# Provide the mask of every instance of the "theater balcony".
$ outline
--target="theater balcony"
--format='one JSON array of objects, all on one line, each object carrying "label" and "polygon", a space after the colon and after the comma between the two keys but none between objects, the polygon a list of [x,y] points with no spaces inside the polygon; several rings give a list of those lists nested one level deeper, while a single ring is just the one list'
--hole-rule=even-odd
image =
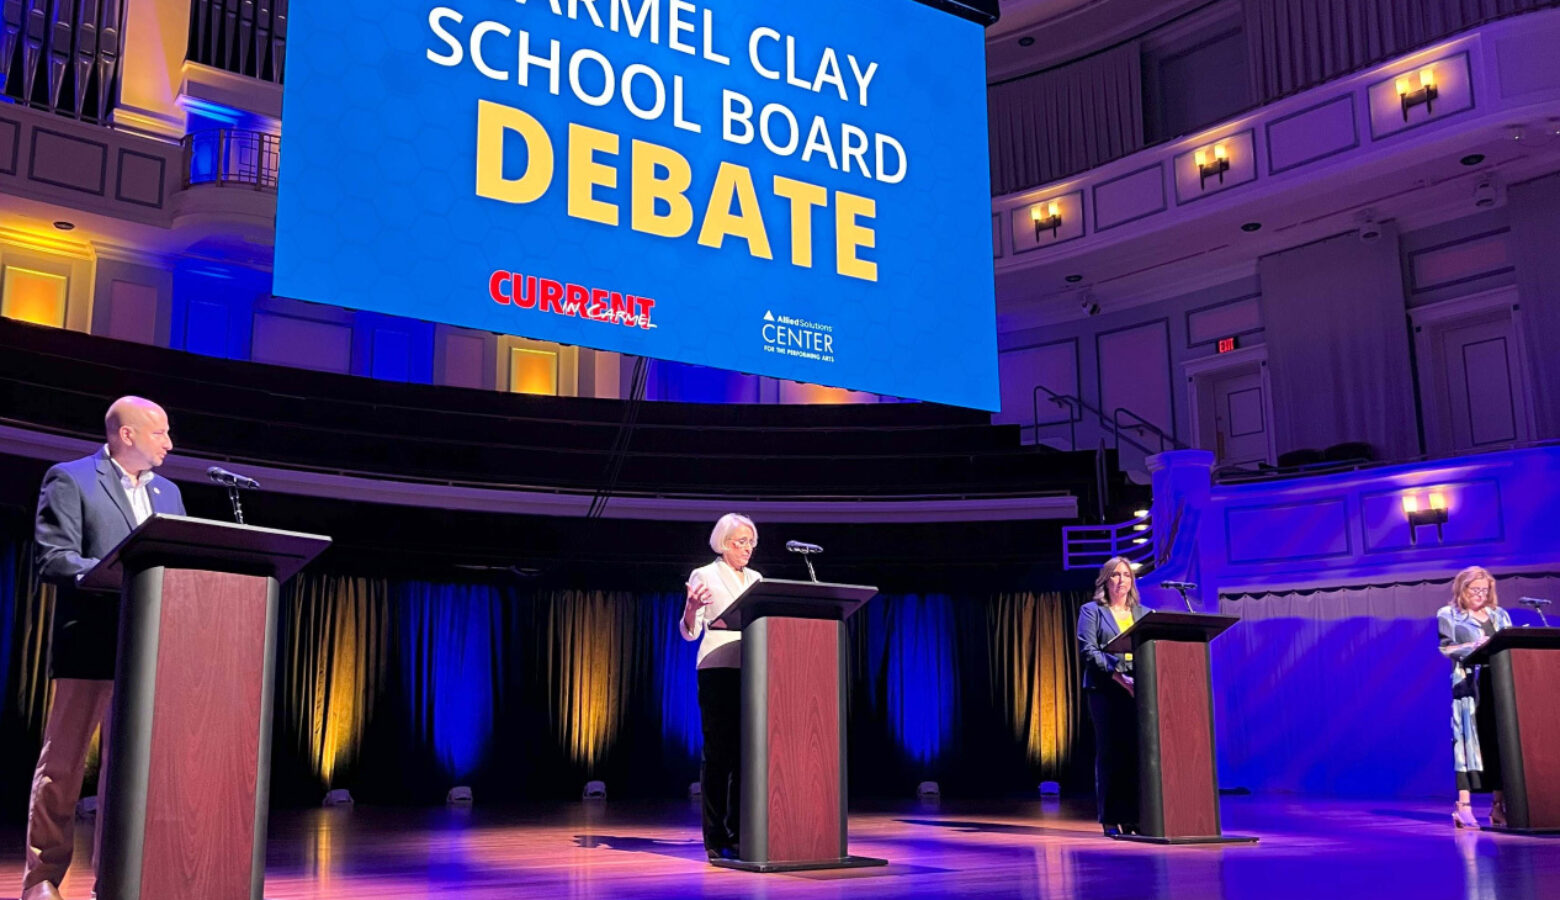
[{"label": "theater balcony", "polygon": [[0,319],[0,451],[7,459],[3,502],[20,521],[47,463],[90,452],[99,443],[94,425],[113,396],[130,391],[152,397],[171,411],[177,450],[164,471],[186,486],[193,513],[227,518],[226,496],[205,482],[204,469],[217,463],[257,477],[268,490],[245,501],[250,522],[332,533],[338,538],[338,563],[377,567],[423,564],[544,573],[585,565],[668,575],[699,555],[705,529],[724,511],[742,511],[785,535],[833,545],[850,571],[880,579],[887,566],[944,579],[976,568],[1018,576],[1057,554],[1059,525],[1109,505],[1142,503],[1142,490],[1101,475],[1104,461],[1094,452],[1068,453],[1021,445],[1017,426],[991,426],[986,414],[921,403],[821,407],[660,403],[524,396],[377,380],[221,359]]}]

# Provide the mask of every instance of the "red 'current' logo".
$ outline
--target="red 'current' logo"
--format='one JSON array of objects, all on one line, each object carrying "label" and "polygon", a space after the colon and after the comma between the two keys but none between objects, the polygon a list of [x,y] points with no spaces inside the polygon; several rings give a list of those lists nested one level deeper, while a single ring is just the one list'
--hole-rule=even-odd
[{"label": "red 'current' logo", "polygon": [[489,292],[493,302],[565,316],[646,329],[653,328],[652,311],[656,304],[654,299],[545,278],[499,269],[490,274]]}]

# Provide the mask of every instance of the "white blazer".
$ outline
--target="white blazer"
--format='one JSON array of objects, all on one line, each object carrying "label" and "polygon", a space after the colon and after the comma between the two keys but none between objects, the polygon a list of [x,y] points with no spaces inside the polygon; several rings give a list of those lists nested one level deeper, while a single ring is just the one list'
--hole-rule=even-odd
[{"label": "white blazer", "polygon": [[685,640],[692,641],[702,638],[697,657],[697,668],[739,668],[741,664],[741,631],[705,628],[705,622],[716,620],[742,592],[762,579],[762,575],[750,566],[738,573],[721,558],[695,570],[689,576],[689,583],[702,582],[710,588],[713,602],[700,611],[690,632],[683,616],[679,616],[678,630]]}]

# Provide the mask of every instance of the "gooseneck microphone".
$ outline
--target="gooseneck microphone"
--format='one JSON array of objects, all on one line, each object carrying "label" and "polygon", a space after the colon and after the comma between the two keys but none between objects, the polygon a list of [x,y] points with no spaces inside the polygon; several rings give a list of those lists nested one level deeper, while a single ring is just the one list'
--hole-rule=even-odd
[{"label": "gooseneck microphone", "polygon": [[249,477],[237,474],[217,466],[213,466],[207,469],[207,477],[213,482],[226,487],[253,490],[261,488],[259,482]]},{"label": "gooseneck microphone", "polygon": [[1195,612],[1190,598],[1187,592],[1196,590],[1198,585],[1192,582],[1172,581],[1167,581],[1169,580],[1158,583],[1163,587],[1175,590],[1180,594],[1186,607],[1188,612]]},{"label": "gooseneck microphone", "polygon": [[824,548],[815,544],[792,540],[786,542],[786,550],[802,555],[812,581],[817,583],[818,579],[810,559],[810,555],[822,553]]},{"label": "gooseneck microphone", "polygon": [[211,481],[226,487],[236,523],[244,524],[243,512],[239,493],[240,489],[257,490],[260,486],[259,482],[249,477],[237,474],[218,466],[213,466],[207,469],[207,476]]}]

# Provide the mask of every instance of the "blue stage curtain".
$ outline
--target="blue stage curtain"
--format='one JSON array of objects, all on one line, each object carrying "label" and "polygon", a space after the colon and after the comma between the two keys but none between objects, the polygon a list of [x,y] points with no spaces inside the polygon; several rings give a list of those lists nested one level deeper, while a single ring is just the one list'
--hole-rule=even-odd
[{"label": "blue stage curtain", "polygon": [[950,598],[944,595],[879,596],[860,611],[858,631],[864,651],[858,663],[869,687],[868,698],[886,717],[888,728],[897,746],[915,765],[925,768],[940,762],[954,734],[958,672],[955,664],[956,626]]},{"label": "blue stage curtain", "polygon": [[431,747],[442,774],[452,785],[470,778],[484,762],[492,741],[496,717],[502,706],[502,690],[505,685],[502,602],[501,594],[490,586],[419,582],[399,583],[392,602],[399,669],[411,736],[423,746]]},{"label": "blue stage curtain", "polygon": [[697,761],[702,750],[701,720],[697,702],[697,642],[682,639],[678,623],[684,610],[686,597],[680,593],[644,595],[640,601],[641,621],[638,629],[647,644],[645,651],[655,688],[655,702],[659,717],[659,730],[664,752]]},{"label": "blue stage curtain", "polygon": [[[677,629],[683,594],[548,590],[505,579],[454,583],[310,572],[285,586],[279,623],[272,793],[277,805],[316,804],[324,790],[343,786],[364,802],[437,802],[453,784],[471,784],[480,801],[575,797],[586,778],[603,778],[615,797],[680,795],[697,776],[701,738],[696,686],[696,642],[683,641]],[[849,622],[852,651],[850,726],[852,790],[863,796],[908,795],[918,780],[936,779],[957,793],[1031,790],[1037,778],[1064,777],[1077,711],[1071,631],[1077,597],[1024,596],[880,596]],[[48,695],[45,665],[52,591],[30,579],[30,541],[16,534],[0,546],[0,658],[7,660],[0,796],[23,802]]]}]

